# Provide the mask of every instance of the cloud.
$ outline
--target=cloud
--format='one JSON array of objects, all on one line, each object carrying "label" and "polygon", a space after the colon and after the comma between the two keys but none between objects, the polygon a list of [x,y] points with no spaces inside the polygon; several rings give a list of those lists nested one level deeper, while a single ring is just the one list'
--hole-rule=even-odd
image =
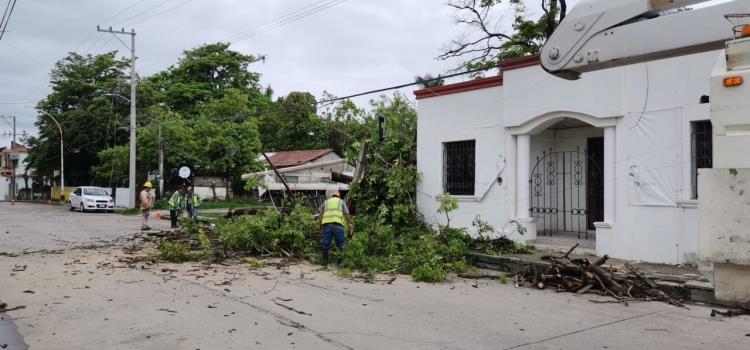
[{"label": "cloud", "polygon": [[[33,124],[37,115],[26,104],[34,104],[49,92],[49,73],[55,62],[71,52],[98,53],[116,50],[123,56],[129,56],[128,50],[109,34],[94,32],[96,25],[130,28],[132,24],[164,11],[165,13],[135,25],[139,74],[151,74],[172,64],[183,51],[206,43],[225,41],[239,33],[245,32],[302,7],[316,3],[320,0],[277,0],[273,1],[227,0],[178,0],[154,1],[116,0],[109,1],[91,0],[66,1],[38,0],[18,2],[6,34],[0,44],[0,113],[18,116],[18,129],[36,133]],[[443,44],[463,31],[452,22],[450,9],[444,5],[445,0],[349,0],[332,7],[232,45],[232,49],[251,54],[266,54],[269,59],[250,68],[262,73],[262,83],[273,87],[278,97],[293,91],[309,91],[318,96],[325,90],[339,96],[411,81],[415,75],[428,73],[437,74],[455,66],[456,62],[440,62],[434,60]],[[101,22],[136,3],[136,5],[106,23]],[[159,4],[163,4],[130,20],[124,21]],[[356,100],[361,104],[375,95]]]}]

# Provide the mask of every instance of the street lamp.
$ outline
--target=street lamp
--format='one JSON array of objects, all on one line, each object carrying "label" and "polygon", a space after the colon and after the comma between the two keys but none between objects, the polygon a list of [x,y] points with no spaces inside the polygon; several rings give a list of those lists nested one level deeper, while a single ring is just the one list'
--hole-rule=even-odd
[{"label": "street lamp", "polygon": [[37,109],[37,111],[42,113],[49,117],[54,121],[58,128],[60,135],[60,168],[61,166],[60,174],[61,178],[60,185],[60,195],[61,201],[64,201],[64,163],[63,140],[63,132],[61,127],[58,121],[52,115],[47,112],[43,110]]}]

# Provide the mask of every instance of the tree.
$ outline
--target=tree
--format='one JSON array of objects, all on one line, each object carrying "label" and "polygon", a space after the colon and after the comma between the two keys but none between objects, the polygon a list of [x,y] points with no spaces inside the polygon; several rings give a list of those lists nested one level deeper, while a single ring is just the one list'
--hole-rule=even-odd
[{"label": "tree", "polygon": [[100,163],[92,167],[91,171],[94,176],[101,179],[108,179],[108,184],[123,184],[127,183],[129,166],[129,145],[122,145],[105,149],[99,152],[98,156]]},{"label": "tree", "polygon": [[320,137],[323,122],[317,116],[317,102],[314,96],[307,92],[292,92],[286,96],[278,99],[274,104],[271,110],[260,118],[259,125],[263,147],[268,150],[270,149],[282,151],[310,149],[325,147]]},{"label": "tree", "polygon": [[384,119],[384,136],[382,140],[374,134],[367,146],[366,153],[368,165],[366,174],[361,182],[353,184],[351,198],[357,206],[357,213],[377,217],[381,224],[400,226],[413,226],[416,221],[416,204],[414,195],[419,178],[416,166],[416,146],[417,114],[409,101],[399,94],[394,94],[393,98],[383,97],[373,104],[375,108],[374,113],[366,118],[365,123],[371,130],[376,130],[378,121],[373,115],[382,115]]},{"label": "tree", "polygon": [[[37,104],[37,108],[53,116],[59,121],[64,132],[66,173],[66,183],[71,184],[87,184],[91,182],[89,169],[99,162],[97,155],[100,151],[113,143],[116,131],[124,140],[126,133],[116,129],[117,120],[127,121],[127,102],[105,95],[113,93],[118,86],[122,86],[123,90],[127,90],[128,85],[124,77],[124,71],[128,64],[126,60],[115,58],[115,51],[107,54],[82,56],[73,52],[56,63],[51,73],[52,92]],[[59,169],[60,157],[59,153],[60,135],[53,121],[45,113],[40,113],[35,123],[39,131],[39,136],[29,138],[30,153],[27,161],[29,168],[35,168],[37,176],[51,175],[53,171]],[[120,93],[127,94],[128,90]]]},{"label": "tree", "polygon": [[[353,161],[357,158],[360,144],[367,132],[367,127],[365,121],[367,114],[365,110],[358,107],[355,103],[350,100],[342,100],[333,104],[322,107],[319,113],[322,125],[319,135],[320,140],[324,143],[327,148],[332,149],[339,155],[347,158]],[[328,93],[324,93],[323,100],[331,100],[336,97]]]},{"label": "tree", "polygon": [[149,78],[147,83],[152,86],[159,95],[159,100],[175,111],[188,115],[197,115],[197,106],[210,100],[222,98],[229,89],[235,89],[249,97],[249,107],[253,109],[262,110],[270,105],[271,99],[266,94],[272,92],[267,89],[263,91],[259,83],[260,74],[248,70],[250,64],[265,60],[265,56],[246,55],[229,49],[230,43],[216,43],[201,46],[192,50],[186,51],[176,65]]},{"label": "tree", "polygon": [[161,126],[165,147],[165,165],[167,179],[175,178],[178,167],[189,165],[200,175],[211,175],[236,180],[244,173],[258,169],[257,155],[261,148],[260,136],[257,125],[257,120],[245,116],[247,96],[237,93],[229,93],[223,98],[209,101],[201,107],[199,116],[187,118],[178,113],[155,108],[150,111],[155,118],[146,126],[139,130],[139,163],[146,169],[156,170],[158,157],[158,133]]},{"label": "tree", "polygon": [[[465,60],[456,70],[467,70],[496,67],[498,60],[522,56],[539,52],[546,39],[550,37],[559,23],[564,19],[567,12],[567,0],[541,0],[541,7],[543,14],[536,20],[528,19],[524,0],[451,0],[446,4],[455,10],[455,19],[456,23],[466,26],[471,34],[456,38],[447,45],[437,59],[444,60],[460,58]],[[514,18],[509,30],[503,22],[503,13],[514,10]]]}]

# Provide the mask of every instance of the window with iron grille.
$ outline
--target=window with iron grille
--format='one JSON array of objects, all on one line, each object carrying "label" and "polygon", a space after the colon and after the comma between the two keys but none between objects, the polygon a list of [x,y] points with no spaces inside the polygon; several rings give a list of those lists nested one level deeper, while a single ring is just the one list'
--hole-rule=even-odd
[{"label": "window with iron grille", "polygon": [[712,147],[712,124],[709,120],[691,122],[691,149],[692,167],[691,171],[692,175],[692,199],[698,199],[698,169],[708,168],[712,168]]},{"label": "window with iron grille", "polygon": [[466,141],[448,142],[444,143],[444,192],[454,195],[474,195],[475,187],[475,140],[464,140]]}]

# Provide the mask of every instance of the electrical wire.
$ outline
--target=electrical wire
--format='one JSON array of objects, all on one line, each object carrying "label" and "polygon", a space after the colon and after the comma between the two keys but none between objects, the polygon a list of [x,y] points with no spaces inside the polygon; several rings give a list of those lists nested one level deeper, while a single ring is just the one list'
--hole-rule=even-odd
[{"label": "electrical wire", "polygon": [[194,0],[189,0],[185,1],[153,15],[137,21],[130,24],[130,26],[136,25],[137,24],[146,22],[154,18],[176,9],[185,5],[193,1]]},{"label": "electrical wire", "polygon": [[[293,11],[260,25],[234,35],[224,40],[232,43],[236,43],[260,35],[269,31],[290,23],[344,2],[348,0],[323,0]],[[163,66],[180,58],[182,56],[175,56],[155,63],[146,67],[146,69],[151,69]]]},{"label": "electrical wire", "polygon": [[316,13],[345,2],[347,0],[336,0],[332,1],[321,1],[322,5],[317,6],[313,5],[309,6],[307,10],[299,10],[278,19],[276,23],[269,22],[250,31],[236,35],[234,39],[229,39],[230,43],[235,43],[246,40],[264,33],[287,24],[298,20]]},{"label": "electrical wire", "polygon": [[8,2],[4,11],[3,14],[2,18],[0,18],[0,31],[2,28],[4,23],[10,7],[12,2],[12,0],[8,0]]},{"label": "electrical wire", "polygon": [[9,10],[8,12],[6,7],[7,17],[4,14],[3,19],[4,21],[3,26],[0,30],[0,39],[1,41],[7,29],[7,27],[16,4],[16,0],[12,0],[12,3],[10,7],[10,12]]},{"label": "electrical wire", "polygon": [[139,0],[127,7],[111,16],[106,19],[99,22],[103,24],[115,18],[121,14],[127,11],[145,1],[146,0]]},{"label": "electrical wire", "polygon": [[[491,67],[487,68],[482,68],[466,71],[438,77],[418,82],[407,83],[363,92],[341,97],[334,98],[320,101],[317,101],[317,104],[325,104],[353,98],[376,93],[399,89],[411,86],[424,84],[431,82],[464,75],[496,69],[498,67]],[[440,96],[440,93],[431,88],[425,88],[425,90],[431,91],[436,96]]]},{"label": "electrical wire", "polygon": [[174,0],[164,0],[156,5],[138,13],[118,22],[117,21],[117,26],[119,26],[124,24],[129,21],[139,17],[152,11],[153,10],[158,8]]},{"label": "electrical wire", "polygon": [[643,107],[641,113],[635,118],[637,118],[633,124],[630,128],[631,129],[637,128],[646,112],[649,100],[650,94],[650,75],[649,71],[648,62],[644,63],[646,78],[646,87],[645,91],[646,95],[644,101]]}]

